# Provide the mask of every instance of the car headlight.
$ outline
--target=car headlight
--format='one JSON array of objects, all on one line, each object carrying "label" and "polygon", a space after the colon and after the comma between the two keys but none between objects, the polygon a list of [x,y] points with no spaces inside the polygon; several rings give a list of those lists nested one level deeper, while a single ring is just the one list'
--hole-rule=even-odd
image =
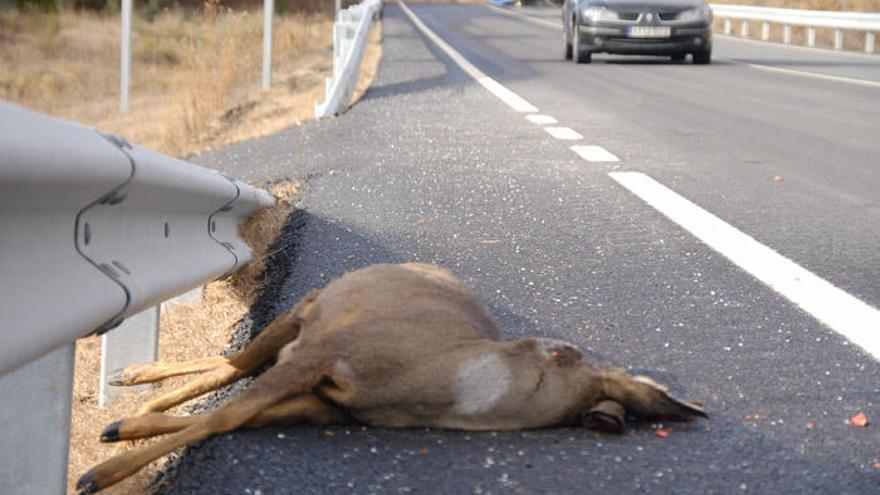
[{"label": "car headlight", "polygon": [[684,11],[678,15],[677,20],[682,21],[710,21],[712,18],[712,11],[708,5],[704,4],[702,6]]},{"label": "car headlight", "polygon": [[583,14],[584,18],[589,20],[592,24],[604,20],[615,20],[619,18],[617,12],[610,10],[604,7],[598,7],[594,6],[584,9]]}]

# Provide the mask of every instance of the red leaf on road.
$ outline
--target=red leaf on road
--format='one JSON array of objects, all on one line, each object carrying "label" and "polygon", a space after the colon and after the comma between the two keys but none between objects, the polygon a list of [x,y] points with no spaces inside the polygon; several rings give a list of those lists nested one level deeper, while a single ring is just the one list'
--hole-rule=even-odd
[{"label": "red leaf on road", "polygon": [[655,429],[655,434],[657,437],[664,438],[668,437],[671,431],[670,429],[657,429],[656,431]]},{"label": "red leaf on road", "polygon": [[864,413],[860,413],[850,418],[850,422],[853,426],[860,427],[865,427],[869,425],[869,421],[867,417]]},{"label": "red leaf on road", "polygon": [[811,421],[805,424],[805,429],[811,430],[815,428],[816,427],[816,423]]}]

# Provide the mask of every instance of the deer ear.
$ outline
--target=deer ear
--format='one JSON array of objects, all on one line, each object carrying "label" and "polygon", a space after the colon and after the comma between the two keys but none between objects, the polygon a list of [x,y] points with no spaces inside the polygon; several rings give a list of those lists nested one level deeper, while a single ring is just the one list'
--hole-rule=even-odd
[{"label": "deer ear", "polygon": [[603,390],[606,398],[614,400],[623,405],[628,413],[641,418],[662,417],[673,419],[687,419],[695,417],[709,417],[700,404],[677,399],[671,395],[666,387],[644,376],[631,377],[620,370],[613,370],[603,375]]},{"label": "deer ear", "polygon": [[[644,388],[643,393],[646,399],[653,404],[653,408],[657,410],[659,416],[667,415],[673,417],[700,417],[709,418],[701,403],[693,401],[686,401],[672,396],[666,386],[658,383],[646,376],[640,375],[632,377],[632,381]],[[664,415],[660,410],[666,411]]]}]

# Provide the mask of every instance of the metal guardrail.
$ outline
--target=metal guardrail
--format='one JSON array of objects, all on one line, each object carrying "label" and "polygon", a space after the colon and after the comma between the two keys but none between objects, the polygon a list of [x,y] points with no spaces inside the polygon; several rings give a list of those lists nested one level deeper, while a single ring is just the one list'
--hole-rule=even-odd
[{"label": "metal guardrail", "polygon": [[347,109],[358,81],[363,54],[369,33],[373,23],[380,15],[382,7],[382,0],[364,0],[360,4],[354,5],[344,10],[339,11],[334,26],[334,76],[326,79],[325,102],[315,104],[315,114],[316,118],[344,113]]},{"label": "metal guardrail", "polygon": [[789,9],[734,5],[712,3],[711,7],[716,17],[724,18],[724,34],[732,34],[731,20],[742,20],[740,35],[749,36],[749,21],[762,22],[762,39],[766,41],[770,36],[770,23],[783,24],[783,42],[790,45],[792,37],[792,26],[800,26],[807,27],[807,45],[813,47],[816,43],[816,28],[834,29],[834,49],[843,50],[843,32],[847,30],[865,31],[865,53],[874,53],[875,33],[880,31],[880,13],[866,13]]},{"label": "metal guardrail", "polygon": [[148,150],[91,128],[53,118],[0,101],[0,322],[0,436],[6,446],[0,452],[0,493],[62,493],[66,485],[65,475],[56,480],[56,471],[66,472],[73,359],[72,343],[79,337],[112,329],[124,319],[169,298],[236,270],[251,259],[251,251],[238,236],[239,223],[258,210],[275,203],[270,194],[210,170]]}]

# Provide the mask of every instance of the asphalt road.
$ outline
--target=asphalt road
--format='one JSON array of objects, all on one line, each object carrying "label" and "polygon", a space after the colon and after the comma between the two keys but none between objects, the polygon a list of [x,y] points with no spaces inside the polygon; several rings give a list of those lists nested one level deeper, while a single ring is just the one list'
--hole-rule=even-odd
[{"label": "asphalt road", "polygon": [[[292,176],[305,182],[299,213],[279,242],[270,289],[252,311],[253,324],[241,330],[242,339],[308,292],[346,271],[377,262],[420,261],[446,265],[474,286],[509,338],[538,334],[572,341],[590,355],[653,376],[684,397],[704,401],[712,420],[673,425],[669,437],[656,437],[652,424],[632,425],[623,436],[599,435],[579,429],[484,433],[339,427],[273,427],[218,436],[190,449],[168,476],[167,494],[386,493],[878,493],[880,485],[880,367],[877,360],[712,249],[615,182],[607,172],[641,171],[761,242],[869,304],[880,306],[880,168],[880,87],[755,68],[753,64],[880,82],[880,58],[773,46],[718,37],[712,66],[696,66],[649,59],[596,56],[588,67],[563,62],[559,29],[477,5],[412,4],[412,11],[475,66],[584,137],[570,142],[556,139],[490,94],[417,31],[395,3],[385,6],[385,50],[377,80],[361,102],[343,117],[311,123],[199,157],[197,161],[254,182]],[[602,146],[620,159],[615,162],[587,162],[568,148],[577,143]],[[878,424],[854,428],[847,420],[861,411]],[[532,9],[527,14],[556,20],[554,10]]]}]

